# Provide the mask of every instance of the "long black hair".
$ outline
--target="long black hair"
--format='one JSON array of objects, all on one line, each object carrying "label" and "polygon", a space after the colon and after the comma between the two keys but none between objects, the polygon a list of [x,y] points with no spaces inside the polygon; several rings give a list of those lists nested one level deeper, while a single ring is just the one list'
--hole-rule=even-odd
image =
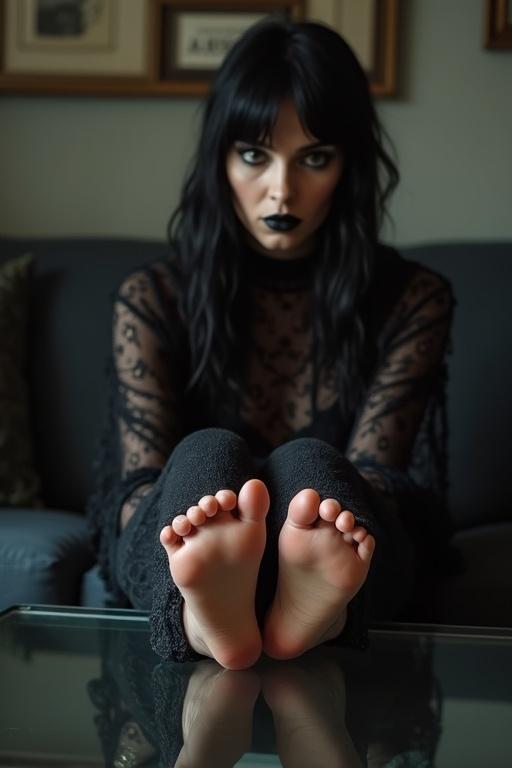
[{"label": "long black hair", "polygon": [[305,131],[323,143],[341,146],[344,160],[343,175],[333,197],[329,216],[321,228],[316,263],[314,318],[318,366],[334,366],[340,379],[343,411],[352,408],[365,381],[366,337],[360,309],[372,277],[377,238],[387,198],[399,179],[397,169],[385,148],[383,132],[376,115],[364,71],[349,46],[333,29],[314,23],[295,23],[271,18],[252,27],[235,43],[218,71],[206,103],[197,153],[184,187],[181,202],[169,223],[169,234],[174,245],[181,278],[180,309],[189,333],[191,364],[190,387],[196,387],[213,402],[226,401],[226,393],[239,393],[243,359],[244,291],[240,262],[243,234],[232,205],[231,192],[226,173],[226,157],[235,141],[258,142],[270,136],[282,102],[291,98]]}]

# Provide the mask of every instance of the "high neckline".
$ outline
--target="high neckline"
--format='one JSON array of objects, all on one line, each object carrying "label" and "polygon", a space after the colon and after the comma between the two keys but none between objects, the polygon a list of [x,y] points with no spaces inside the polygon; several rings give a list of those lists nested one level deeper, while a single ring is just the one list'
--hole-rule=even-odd
[{"label": "high neckline", "polygon": [[311,285],[314,273],[317,256],[314,252],[306,256],[292,259],[279,259],[268,256],[248,247],[243,255],[249,279],[259,286],[272,289],[287,290],[294,290],[303,289]]}]

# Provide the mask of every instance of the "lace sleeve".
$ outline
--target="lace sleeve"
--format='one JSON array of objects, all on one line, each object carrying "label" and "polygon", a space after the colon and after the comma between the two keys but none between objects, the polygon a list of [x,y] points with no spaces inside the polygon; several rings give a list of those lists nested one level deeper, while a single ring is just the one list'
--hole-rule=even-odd
[{"label": "lace sleeve", "polygon": [[379,363],[356,422],[348,448],[348,456],[375,489],[389,493],[410,489],[416,485],[443,485],[442,459],[444,436],[444,360],[449,338],[454,302],[449,284],[436,274],[422,268],[416,272],[407,285],[385,329]]},{"label": "lace sleeve", "polygon": [[102,574],[111,588],[116,589],[114,574],[115,550],[120,515],[130,515],[155,483],[172,450],[182,435],[182,394],[186,377],[182,338],[170,270],[162,263],[137,271],[124,280],[114,301],[113,322],[113,342],[110,378],[108,417],[95,466],[95,490],[88,502],[88,515],[92,539],[97,552]]},{"label": "lace sleeve", "polygon": [[121,287],[114,306],[113,337],[113,352],[114,368],[117,386],[117,410],[121,452],[121,472],[123,477],[147,467],[161,468],[166,461],[179,432],[178,385],[180,372],[173,371],[173,362],[179,368],[179,360],[170,360],[173,341],[170,337],[172,330],[166,317],[165,299],[171,289],[165,283],[165,273],[157,271],[155,265],[152,269],[138,272],[127,278]]}]

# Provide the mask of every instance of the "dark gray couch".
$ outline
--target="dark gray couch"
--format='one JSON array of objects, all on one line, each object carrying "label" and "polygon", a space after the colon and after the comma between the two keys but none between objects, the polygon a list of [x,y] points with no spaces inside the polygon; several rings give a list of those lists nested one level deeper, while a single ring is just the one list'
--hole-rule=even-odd
[{"label": "dark gray couch", "polygon": [[[94,566],[94,557],[88,545],[83,515],[84,504],[92,482],[91,466],[104,412],[105,368],[110,343],[111,295],[125,274],[142,263],[166,255],[166,245],[160,242],[95,239],[0,240],[0,260],[29,251],[37,258],[32,318],[30,377],[37,463],[42,477],[45,509],[29,510],[0,508],[0,608],[21,603],[104,605],[108,598]],[[508,439],[512,422],[512,319],[508,294],[512,279],[512,243],[441,244],[403,249],[404,255],[434,268],[451,279],[458,302],[453,339],[454,352],[450,364],[449,403],[450,443],[450,505],[456,529],[454,544],[461,554],[463,569],[447,579],[439,599],[432,601],[416,619],[456,624],[512,626],[512,571],[509,560],[512,543],[512,493],[508,463]]]}]

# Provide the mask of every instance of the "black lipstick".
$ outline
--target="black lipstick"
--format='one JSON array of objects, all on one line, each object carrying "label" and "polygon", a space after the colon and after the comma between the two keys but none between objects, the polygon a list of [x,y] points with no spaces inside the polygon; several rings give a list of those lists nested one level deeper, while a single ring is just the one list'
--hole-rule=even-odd
[{"label": "black lipstick", "polygon": [[282,215],[275,214],[270,216],[264,217],[263,220],[266,226],[274,231],[281,232],[286,232],[295,229],[302,221],[301,219],[291,215],[290,214]]}]

